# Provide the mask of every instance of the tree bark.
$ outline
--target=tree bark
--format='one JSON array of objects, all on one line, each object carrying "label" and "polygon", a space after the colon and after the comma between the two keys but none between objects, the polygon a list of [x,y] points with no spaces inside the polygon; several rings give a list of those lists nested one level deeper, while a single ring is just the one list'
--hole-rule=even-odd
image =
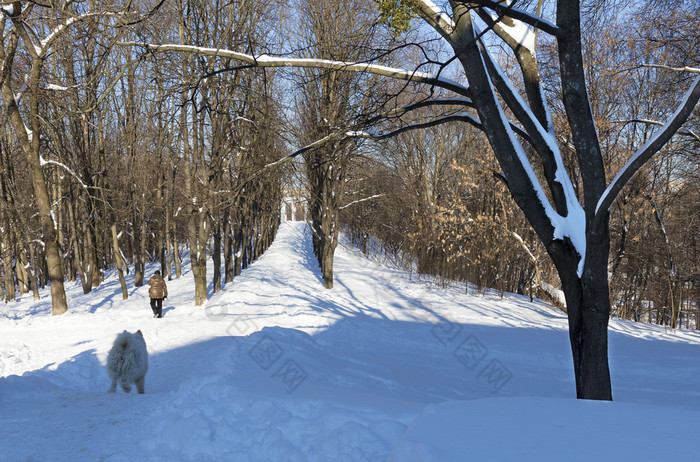
[{"label": "tree bark", "polygon": [[[506,135],[511,132],[496,95],[486,62],[478,43],[468,6],[461,3],[453,2],[454,17],[459,19],[450,38],[457,57],[462,64],[470,84],[474,102],[485,132],[502,169],[512,196],[545,246],[559,274],[566,300],[577,393],[578,398],[587,399],[610,400],[612,396],[607,350],[607,328],[610,308],[607,273],[609,245],[608,214],[596,217],[596,205],[605,188],[605,174],[585,84],[581,54],[578,2],[560,2],[558,6],[558,26],[567,29],[566,38],[558,37],[564,103],[576,147],[584,188],[586,240],[585,256],[581,256],[568,237],[555,238],[554,227],[531,176],[527,172],[512,138]],[[577,274],[580,257],[586,258],[582,274]],[[548,153],[539,153],[546,158]]]},{"label": "tree bark", "polygon": [[229,283],[233,281],[234,277],[234,264],[233,249],[232,228],[229,219],[229,212],[226,210],[222,219],[222,226],[224,234],[224,261],[225,283]]},{"label": "tree bark", "polygon": [[570,342],[573,360],[577,399],[612,400],[612,394],[608,356],[608,337],[607,333],[610,310],[609,291],[607,272],[609,242],[607,221],[600,229],[590,230],[586,255],[586,262],[581,278],[577,274],[579,256],[568,240],[555,242],[548,250],[557,269],[561,282],[567,305]]},{"label": "tree bark", "polygon": [[221,246],[222,238],[221,233],[222,225],[220,220],[218,220],[213,231],[213,252],[212,256],[213,264],[213,290],[215,294],[221,291]]},{"label": "tree bark", "polygon": [[4,230],[10,230],[8,215],[8,213],[0,208],[0,226],[3,228],[3,232],[0,232],[0,257],[2,258],[3,270],[3,274],[4,290],[3,299],[6,303],[15,299],[15,291],[14,272],[12,263],[13,259],[12,250],[12,244],[10,240],[11,233]]},{"label": "tree bark", "polygon": [[126,265],[122,257],[121,251],[118,240],[118,236],[116,223],[111,224],[111,230],[113,246],[115,257],[115,262],[118,273],[123,300],[128,299],[128,290],[124,276],[124,272]]},{"label": "tree bark", "polygon": [[52,303],[52,315],[60,315],[67,311],[67,302],[64,286],[64,275],[55,225],[52,216],[52,207],[39,153],[41,129],[38,104],[38,87],[44,60],[37,58],[33,58],[29,86],[29,94],[30,100],[28,117],[30,122],[31,132],[28,132],[17,106],[8,78],[4,79],[2,85],[2,95],[6,108],[24,151],[29,166],[38,212],[39,221],[42,231],[49,277]]}]

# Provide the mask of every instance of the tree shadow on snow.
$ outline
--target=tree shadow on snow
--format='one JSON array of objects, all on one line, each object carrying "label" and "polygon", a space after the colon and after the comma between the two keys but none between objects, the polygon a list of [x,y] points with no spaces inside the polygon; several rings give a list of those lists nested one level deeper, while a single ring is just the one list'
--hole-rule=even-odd
[{"label": "tree shadow on snow", "polygon": [[0,394],[10,393],[32,393],[36,392],[47,393],[66,391],[66,390],[91,392],[105,390],[109,388],[109,380],[104,366],[97,358],[95,349],[89,349],[78,354],[59,364],[51,363],[37,370],[25,372],[21,376],[13,375],[6,377],[0,378]]},{"label": "tree shadow on snow", "polygon": [[[251,397],[285,398],[290,396],[350,404],[359,408],[390,407],[418,412],[427,404],[453,400],[516,396],[575,397],[575,392],[567,332],[553,329],[474,325],[448,322],[395,321],[362,314],[345,315],[333,324],[313,335],[292,328],[272,327],[245,336],[237,335],[235,316],[231,316],[232,325],[226,331],[231,335],[212,338],[166,351],[150,354],[146,386],[146,395],[182,391],[188,394],[208,393],[203,385],[230,386]],[[699,402],[700,379],[694,373],[700,366],[697,345],[644,339],[611,334],[611,358],[614,391],[624,400],[681,406]],[[110,378],[93,348],[64,361],[16,376],[0,378],[0,393],[5,399],[15,393],[64,391],[107,392]],[[641,357],[624,356],[636,351],[649,352]],[[694,363],[687,364],[695,354]]]}]

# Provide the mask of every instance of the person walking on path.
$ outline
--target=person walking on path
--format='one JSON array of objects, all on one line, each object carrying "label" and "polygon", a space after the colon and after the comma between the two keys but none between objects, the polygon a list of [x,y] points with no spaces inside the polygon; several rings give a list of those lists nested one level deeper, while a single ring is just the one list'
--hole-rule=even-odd
[{"label": "person walking on path", "polygon": [[149,290],[150,301],[150,305],[154,314],[154,318],[162,318],[162,307],[163,299],[168,297],[167,286],[165,280],[163,279],[159,270],[157,270],[147,283],[151,286]]}]

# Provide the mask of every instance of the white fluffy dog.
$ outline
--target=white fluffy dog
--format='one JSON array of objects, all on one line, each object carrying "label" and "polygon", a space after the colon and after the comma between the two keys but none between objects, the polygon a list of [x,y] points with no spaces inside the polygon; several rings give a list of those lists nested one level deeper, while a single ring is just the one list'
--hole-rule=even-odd
[{"label": "white fluffy dog", "polygon": [[112,381],[110,389],[108,391],[112,393],[116,392],[117,380],[122,388],[128,394],[131,390],[131,383],[135,383],[138,393],[143,394],[145,391],[145,377],[148,367],[148,356],[146,344],[142,332],[139,330],[133,334],[125,330],[118,335],[108,355],[106,367],[108,371],[109,376]]}]

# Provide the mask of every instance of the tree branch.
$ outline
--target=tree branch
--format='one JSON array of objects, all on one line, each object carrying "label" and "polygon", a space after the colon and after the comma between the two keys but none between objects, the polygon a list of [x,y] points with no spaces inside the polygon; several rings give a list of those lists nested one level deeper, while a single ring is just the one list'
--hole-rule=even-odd
[{"label": "tree branch", "polygon": [[672,67],[664,65],[652,64],[642,64],[641,67],[651,68],[655,68],[669,70],[679,72],[687,72],[696,73],[700,74],[700,68],[688,67],[688,66],[680,68],[676,67]]},{"label": "tree branch", "polygon": [[636,152],[619,172],[601,196],[595,211],[595,220],[599,220],[602,215],[606,213],[612,203],[624,186],[641,167],[657,152],[666,144],[688,118],[700,99],[700,75],[695,80],[685,95],[682,102],[663,127],[658,131]]},{"label": "tree branch", "polygon": [[449,41],[454,27],[454,21],[431,0],[419,0],[414,4],[418,10],[418,15],[432,27],[442,36]]},{"label": "tree branch", "polygon": [[281,67],[318,68],[339,71],[359,72],[373,74],[400,80],[431,85],[452,91],[463,96],[469,97],[469,89],[461,84],[446,78],[418,71],[412,71],[369,63],[305,58],[286,58],[267,55],[252,55],[219,48],[209,48],[186,45],[168,44],[152,44],[133,42],[119,42],[118,45],[124,46],[141,47],[156,52],[171,51],[232,59],[242,61],[256,67]]},{"label": "tree branch", "polygon": [[[485,44],[481,42],[482,57],[485,65],[493,82],[506,105],[510,109],[525,131],[531,136],[527,138],[542,160],[545,176],[552,195],[557,212],[563,216],[567,216],[569,205],[567,199],[567,191],[574,197],[573,189],[559,152],[558,146],[549,135],[547,128],[542,125],[530,106],[526,103],[513,87],[511,83],[494,60]],[[543,105],[540,112],[546,112]]]},{"label": "tree branch", "polygon": [[339,207],[339,210],[342,210],[351,206],[352,205],[374,199],[383,197],[386,195],[384,194],[377,194],[372,196],[371,196],[353,201],[341,207]]},{"label": "tree branch", "polygon": [[[624,120],[620,120],[612,121],[611,123],[629,124],[630,123],[640,123],[647,124],[651,125],[664,126],[663,122],[653,120],[645,119],[626,119]],[[700,141],[700,136],[691,130],[681,131],[676,132],[680,135],[687,136],[696,140],[696,141]]]},{"label": "tree branch", "polygon": [[520,9],[513,7],[514,2],[508,4],[491,0],[473,0],[468,3],[473,3],[483,7],[491,9],[500,15],[519,20],[544,32],[554,36],[558,36],[563,35],[563,31],[556,25],[536,15]]},{"label": "tree branch", "polygon": [[349,130],[345,132],[348,137],[353,138],[364,138],[376,141],[390,138],[409,131],[437,126],[446,123],[456,121],[466,122],[483,131],[483,127],[478,118],[467,112],[449,115],[440,118],[425,122],[407,125],[385,133],[374,133],[367,131],[355,131]]}]

